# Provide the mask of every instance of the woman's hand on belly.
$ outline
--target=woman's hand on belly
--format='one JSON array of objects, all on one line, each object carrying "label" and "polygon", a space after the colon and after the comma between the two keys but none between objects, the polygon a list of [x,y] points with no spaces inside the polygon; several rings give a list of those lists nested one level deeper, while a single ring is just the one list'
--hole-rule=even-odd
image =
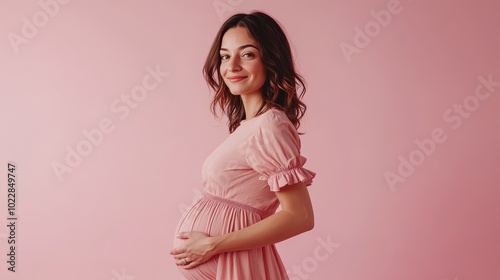
[{"label": "woman's hand on belly", "polygon": [[195,231],[191,231],[189,232],[180,232],[177,236],[177,238],[184,240],[184,244],[176,248],[172,249],[170,253],[174,258],[176,265],[181,266],[185,269],[190,269],[195,267],[205,262],[215,255],[214,245],[210,236],[203,232]]}]

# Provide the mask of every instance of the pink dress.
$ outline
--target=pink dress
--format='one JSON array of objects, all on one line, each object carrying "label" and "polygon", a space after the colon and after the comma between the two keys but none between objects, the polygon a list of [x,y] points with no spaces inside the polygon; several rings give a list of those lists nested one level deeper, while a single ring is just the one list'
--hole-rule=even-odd
[{"label": "pink dress", "polygon": [[[224,234],[247,227],[273,214],[279,206],[279,202],[274,192],[279,191],[281,187],[301,181],[310,186],[316,173],[302,167],[307,159],[300,154],[300,140],[297,131],[283,111],[273,108],[249,120],[243,120],[238,128],[226,138],[224,142],[211,153],[205,161],[202,168],[202,181],[204,193],[182,216],[177,226],[176,232],[187,231],[202,231],[211,236]],[[249,250],[222,253],[213,257],[206,262],[192,269],[179,268],[185,278],[195,280],[274,280],[289,279],[275,245],[271,245]],[[184,241],[174,237],[174,248],[180,246]]]}]

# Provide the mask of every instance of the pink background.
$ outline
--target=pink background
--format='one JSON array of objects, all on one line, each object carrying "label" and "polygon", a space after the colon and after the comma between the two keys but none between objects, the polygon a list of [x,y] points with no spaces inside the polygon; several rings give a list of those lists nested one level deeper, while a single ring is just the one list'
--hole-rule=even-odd
[{"label": "pink background", "polygon": [[[177,220],[200,191],[201,166],[205,158],[228,135],[225,119],[215,120],[208,111],[211,96],[200,72],[216,31],[230,14],[261,9],[282,22],[292,43],[299,69],[309,83],[305,101],[309,108],[303,121],[302,152],[308,159],[307,167],[319,174],[310,189],[317,221],[314,230],[277,244],[292,279],[393,280],[435,280],[500,279],[500,205],[500,86],[483,87],[478,77],[500,82],[499,1],[266,1],[231,0],[209,1],[0,1],[0,127],[1,131],[0,160],[0,279],[140,280],[181,279],[169,253]],[[17,163],[17,273],[7,272],[7,161]],[[149,74],[147,67],[165,72],[143,96],[129,105],[121,99],[136,93]],[[87,154],[59,179],[52,164],[66,164],[67,151],[78,147]],[[95,131],[105,121],[112,128],[90,147],[82,131]],[[391,183],[385,179],[388,172],[400,179]],[[353,52],[347,56],[340,47],[348,44]],[[52,15],[47,16],[42,3],[57,3],[47,8]],[[358,30],[372,34],[363,41]],[[462,115],[457,111],[461,103],[465,108]],[[435,130],[443,134],[431,140]],[[419,149],[418,139],[428,145]],[[34,29],[26,26],[35,21]],[[227,10],[216,10],[217,4]]]}]

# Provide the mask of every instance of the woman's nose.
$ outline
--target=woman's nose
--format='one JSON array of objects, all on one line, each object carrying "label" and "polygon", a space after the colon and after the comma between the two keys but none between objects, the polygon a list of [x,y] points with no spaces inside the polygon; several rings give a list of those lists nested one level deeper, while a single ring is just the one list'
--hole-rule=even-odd
[{"label": "woman's nose", "polygon": [[237,57],[231,57],[228,64],[228,70],[232,72],[241,70],[240,62],[239,61]]}]

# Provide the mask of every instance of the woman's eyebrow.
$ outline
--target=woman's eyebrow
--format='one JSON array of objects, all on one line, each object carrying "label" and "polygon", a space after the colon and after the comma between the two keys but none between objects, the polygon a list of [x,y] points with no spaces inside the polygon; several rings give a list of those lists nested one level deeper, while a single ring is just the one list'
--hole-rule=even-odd
[{"label": "woman's eyebrow", "polygon": [[[258,50],[260,50],[257,47],[251,44],[245,44],[247,45],[243,45],[239,47],[238,46],[238,50],[240,50],[248,47],[252,47]],[[228,49],[224,48],[220,48],[221,51],[228,51]]]}]

